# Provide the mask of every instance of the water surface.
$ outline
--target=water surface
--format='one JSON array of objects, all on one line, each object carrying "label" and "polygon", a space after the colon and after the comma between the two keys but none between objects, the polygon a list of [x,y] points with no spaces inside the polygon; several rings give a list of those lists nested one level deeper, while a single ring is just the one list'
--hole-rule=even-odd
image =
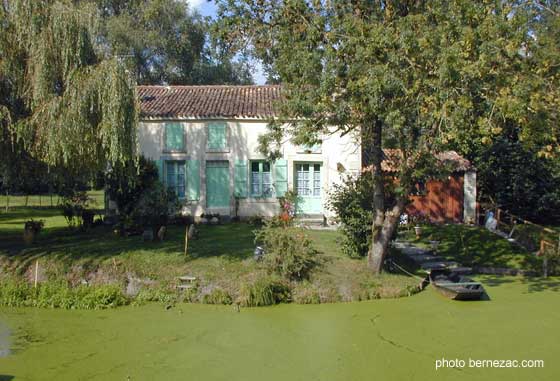
[{"label": "water surface", "polygon": [[[551,380],[560,375],[560,288],[557,280],[545,284],[525,282],[511,278],[497,278],[486,284],[492,300],[483,302],[451,302],[430,290],[409,298],[356,303],[323,305],[284,305],[267,308],[241,309],[240,313],[229,307],[181,304],[167,311],[158,304],[104,311],[74,311],[35,309],[0,309],[0,349],[5,351],[8,342],[13,351],[0,359],[0,380],[80,380],[362,380]],[[541,369],[496,369],[454,368],[435,370],[435,361],[443,357],[450,359],[543,359],[546,365]],[[9,326],[10,339],[1,333],[6,331]]]}]

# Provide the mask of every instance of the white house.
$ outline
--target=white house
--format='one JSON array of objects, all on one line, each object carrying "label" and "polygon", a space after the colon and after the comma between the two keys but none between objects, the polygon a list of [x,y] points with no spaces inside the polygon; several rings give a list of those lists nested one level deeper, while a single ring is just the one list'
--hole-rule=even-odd
[{"label": "white house", "polygon": [[141,122],[139,128],[139,144],[143,155],[157,162],[163,182],[169,187],[173,187],[184,204],[184,212],[196,216],[207,213],[245,217],[254,215],[271,216],[279,212],[278,197],[283,196],[288,189],[296,190],[301,201],[298,207],[305,216],[316,217],[330,216],[325,204],[327,193],[334,183],[341,181],[345,174],[359,172],[361,168],[361,150],[356,136],[335,134],[325,137],[321,145],[310,149],[296,146],[287,140],[281,147],[282,158],[271,163],[258,151],[258,136],[267,132],[267,121],[275,116],[274,106],[280,98],[280,86],[265,85],[261,86],[138,86],[141,108]]}]

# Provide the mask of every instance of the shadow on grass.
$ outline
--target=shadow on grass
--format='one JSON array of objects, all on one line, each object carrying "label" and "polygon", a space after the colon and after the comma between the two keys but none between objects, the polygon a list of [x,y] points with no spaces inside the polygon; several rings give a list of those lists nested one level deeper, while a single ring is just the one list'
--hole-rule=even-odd
[{"label": "shadow on grass", "polygon": [[[184,244],[185,226],[169,226],[166,238],[163,242],[144,242],[141,236],[121,237],[114,234],[111,228],[105,227],[96,227],[86,232],[73,231],[66,227],[55,227],[46,229],[40,233],[36,242],[31,246],[25,246],[23,242],[20,229],[14,230],[4,224],[0,226],[0,256],[8,257],[17,261],[19,268],[24,269],[32,262],[41,258],[54,259],[69,263],[80,259],[87,265],[94,265],[115,256],[133,254],[139,252],[152,252],[156,254],[163,254],[181,256],[184,251]],[[215,226],[198,226],[200,233],[198,238],[189,241],[189,254],[191,258],[202,258],[222,256],[232,260],[242,260],[251,256],[254,248],[253,241],[253,227],[245,224],[230,224]],[[35,214],[34,219],[42,217]]]},{"label": "shadow on grass", "polygon": [[[466,266],[479,267],[498,267],[530,270],[540,272],[542,268],[542,260],[529,251],[498,236],[481,227],[468,226],[458,224],[432,225],[425,227],[421,239],[414,241],[429,249],[429,241],[433,240],[440,242],[436,253],[448,260],[456,261]],[[410,233],[408,238],[412,238]]]},{"label": "shadow on grass", "polygon": [[560,292],[560,278],[556,277],[547,278],[537,277],[521,277],[499,276],[486,275],[480,278],[482,283],[486,286],[491,287],[499,287],[503,285],[514,283],[520,283],[527,286],[527,292],[532,293],[546,291]]}]

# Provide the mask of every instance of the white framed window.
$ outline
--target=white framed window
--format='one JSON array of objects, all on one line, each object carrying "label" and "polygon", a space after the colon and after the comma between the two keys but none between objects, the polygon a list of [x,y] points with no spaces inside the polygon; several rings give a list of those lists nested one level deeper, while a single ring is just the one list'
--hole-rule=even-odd
[{"label": "white framed window", "polygon": [[272,172],[270,163],[265,161],[251,161],[251,175],[250,180],[251,184],[250,188],[252,197],[258,197],[269,198],[273,196]]}]

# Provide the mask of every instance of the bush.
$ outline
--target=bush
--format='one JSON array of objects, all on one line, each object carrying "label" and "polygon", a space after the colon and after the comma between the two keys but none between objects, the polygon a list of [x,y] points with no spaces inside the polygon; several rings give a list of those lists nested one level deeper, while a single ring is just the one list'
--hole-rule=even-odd
[{"label": "bush", "polygon": [[78,309],[98,309],[111,308],[128,304],[129,300],[123,293],[119,285],[83,286],[72,288],[65,282],[48,282],[39,284],[36,288],[24,282],[15,280],[4,280],[0,285],[0,306],[17,307],[25,306],[49,308]]},{"label": "bush", "polygon": [[348,177],[340,184],[335,184],[329,195],[328,204],[328,208],[336,213],[338,221],[341,223],[341,231],[343,235],[341,246],[343,252],[350,257],[359,257],[367,255],[371,240],[371,227],[373,220],[373,179],[371,174],[365,173],[358,178]]},{"label": "bush", "polygon": [[159,182],[155,182],[150,188],[146,189],[140,197],[136,206],[132,213],[133,218],[139,221],[142,225],[146,227],[150,226],[156,228],[159,226],[167,224],[170,216],[176,214],[180,206],[178,198],[172,190],[166,189],[164,185]]},{"label": "bush", "polygon": [[63,214],[70,228],[88,228],[92,226],[94,213],[87,209],[91,205],[94,200],[88,196],[85,191],[80,191],[64,197],[61,205]]},{"label": "bush", "polygon": [[321,300],[319,292],[313,285],[307,282],[304,282],[297,285],[294,289],[292,293],[292,298],[294,303],[303,304],[317,304],[321,303]]},{"label": "bush", "polygon": [[232,298],[228,292],[220,288],[215,288],[208,294],[204,295],[202,299],[202,303],[207,304],[217,304],[230,305],[234,302]]},{"label": "bush", "polygon": [[255,232],[256,239],[256,243],[264,247],[265,253],[263,260],[263,265],[269,273],[276,273],[287,279],[302,279],[306,278],[311,270],[316,264],[316,257],[317,251],[313,246],[312,242],[302,229],[290,227],[274,227],[267,225],[263,228]]},{"label": "bush", "polygon": [[147,190],[153,187],[158,180],[158,170],[154,162],[142,156],[137,163],[131,161],[123,165],[118,165],[110,170],[106,175],[105,181],[106,185],[106,191],[110,199],[116,202],[119,212],[123,215],[130,215],[136,207],[143,193]]},{"label": "bush", "polygon": [[36,220],[30,219],[25,222],[24,227],[25,231],[30,231],[36,234],[37,234],[42,230],[44,226],[45,220]]},{"label": "bush", "polygon": [[278,280],[268,277],[260,277],[248,284],[243,284],[242,289],[241,287],[238,303],[243,306],[249,307],[274,305],[283,302],[289,302],[291,298],[291,292],[289,286]]},{"label": "bush", "polygon": [[177,292],[166,287],[157,287],[159,288],[151,287],[141,288],[136,296],[134,302],[135,305],[139,305],[148,302],[156,302],[168,304],[172,304],[176,303],[179,299]]}]

